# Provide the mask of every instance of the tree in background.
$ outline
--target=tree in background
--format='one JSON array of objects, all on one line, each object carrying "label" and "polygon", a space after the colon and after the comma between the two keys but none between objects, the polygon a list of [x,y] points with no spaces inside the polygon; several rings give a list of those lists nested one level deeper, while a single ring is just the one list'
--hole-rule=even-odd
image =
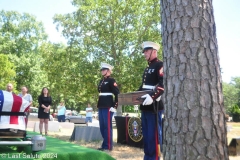
[{"label": "tree in background", "polygon": [[[161,42],[160,31],[159,33],[160,24],[159,5],[159,1],[154,0],[146,1],[123,1],[119,2],[108,0],[95,2],[90,0],[80,1],[76,0],[72,2],[77,8],[76,12],[71,13],[64,15],[55,15],[55,22],[59,28],[63,27],[63,34],[69,41],[68,45],[58,44],[53,44],[45,41],[47,37],[41,22],[36,21],[36,17],[27,13],[20,14],[14,11],[0,11],[0,54],[1,60],[0,88],[5,89],[8,82],[14,83],[15,92],[18,93],[22,85],[28,86],[30,92],[33,96],[34,100],[34,107],[37,103],[36,100],[41,91],[42,87],[46,86],[50,87],[51,93],[56,104],[60,101],[60,97],[66,100],[66,107],[79,109],[86,106],[88,101],[95,107],[98,96],[96,89],[98,82],[101,77],[99,70],[99,65],[102,60],[115,65],[113,75],[118,81],[122,93],[136,90],[139,86],[142,72],[146,65],[146,63],[142,57],[139,44],[145,40],[151,40]],[[239,77],[235,77],[230,84],[223,83],[224,104],[227,110],[236,103],[239,107],[240,91]],[[125,111],[130,112],[134,107],[125,107]]]},{"label": "tree in background", "polygon": [[[6,87],[8,83],[12,83],[15,86],[16,83],[14,77],[15,79],[16,74],[15,69],[15,65],[11,62],[9,60],[7,55],[1,54],[0,55],[0,64],[1,68],[0,75],[0,89],[2,90],[6,90]],[[15,87],[13,91],[15,92]]]},{"label": "tree in background", "polygon": [[[67,87],[69,92],[73,93],[78,100],[86,105],[88,101],[93,101],[97,102],[98,94],[96,89],[101,75],[99,69],[101,62],[107,62],[114,66],[114,68],[112,76],[115,78],[122,93],[131,91],[135,91],[139,88],[141,81],[142,71],[145,67],[147,65],[142,55],[140,44],[144,41],[149,40],[161,43],[160,28],[160,9],[158,0],[148,0],[150,1],[140,0],[137,1],[133,0],[126,1],[104,0],[95,1],[93,0],[74,0],[72,4],[78,8],[76,12],[71,13],[64,15],[57,15],[53,18],[58,27],[62,29],[63,36],[68,40],[68,45],[66,51],[66,57],[65,62],[70,66],[65,70],[61,70],[68,73],[65,76],[66,81],[71,84],[71,87]],[[48,57],[54,57],[56,56],[50,53]]]},{"label": "tree in background", "polygon": [[9,61],[14,64],[14,71],[16,72],[16,76],[11,76],[11,74],[7,75],[12,77],[10,78],[17,83],[14,85],[15,93],[19,93],[22,86],[27,86],[34,99],[34,106],[38,102],[36,101],[37,97],[40,93],[42,88],[48,84],[46,75],[41,69],[43,58],[39,51],[39,45],[40,47],[44,41],[45,43],[47,36],[44,30],[43,23],[36,21],[36,17],[27,13],[21,14],[15,11],[5,11],[1,10],[0,13],[0,52],[8,56]]},{"label": "tree in background", "polygon": [[240,120],[240,102],[239,104],[240,96],[240,77],[233,77],[230,83],[223,83],[223,87],[224,101],[224,105],[226,110],[230,117],[231,115],[234,122],[239,122]]},{"label": "tree in background", "polygon": [[237,88],[235,84],[231,82],[232,83],[225,83],[224,81],[223,85],[224,105],[224,106],[227,112],[229,113],[229,108],[237,104],[238,104],[240,89],[240,88]]},{"label": "tree in background", "polygon": [[13,11],[6,11],[2,10],[0,13],[0,53],[7,54],[13,54],[19,56],[30,53],[37,53],[38,48],[41,44],[41,43],[47,39],[47,35],[44,30],[44,28],[42,22],[40,22],[36,21],[36,17],[27,13],[20,14],[19,12]]},{"label": "tree in background", "polygon": [[221,75],[219,63],[217,39],[216,38],[216,31],[213,13],[212,1],[200,0],[183,0],[169,1],[161,0],[162,34],[163,42],[164,64],[164,71],[165,77],[164,81],[165,91],[164,101],[165,105],[164,140],[164,148],[163,152],[165,160],[175,159],[179,160],[192,159],[211,159],[228,160],[227,139],[227,135],[224,106],[223,101]]},{"label": "tree in background", "polygon": [[237,103],[236,103],[239,107],[240,105],[240,77],[233,77],[231,81],[231,84],[235,84],[234,85],[237,91]]},{"label": "tree in background", "polygon": [[41,65],[42,65],[44,60],[41,55],[42,54],[29,53],[19,57],[15,55],[12,54],[8,55],[10,60],[14,63],[16,67],[15,69],[16,73],[16,77],[15,80],[17,83],[16,89],[19,92],[16,92],[16,93],[20,92],[22,86],[27,86],[29,90],[28,90],[34,98],[34,105],[38,105],[37,98],[40,94],[43,87],[48,85],[49,84],[47,75],[45,71],[41,69]]}]

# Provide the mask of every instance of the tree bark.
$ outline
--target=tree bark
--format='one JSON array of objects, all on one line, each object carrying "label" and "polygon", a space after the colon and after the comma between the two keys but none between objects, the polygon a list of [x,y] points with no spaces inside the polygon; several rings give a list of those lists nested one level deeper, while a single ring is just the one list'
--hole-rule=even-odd
[{"label": "tree bark", "polygon": [[161,0],[161,23],[163,44],[164,78],[165,93],[164,96],[165,112],[163,152],[164,160],[228,160],[227,138],[226,133],[227,133],[223,101],[222,86],[217,44],[215,23],[213,13],[212,0]]}]

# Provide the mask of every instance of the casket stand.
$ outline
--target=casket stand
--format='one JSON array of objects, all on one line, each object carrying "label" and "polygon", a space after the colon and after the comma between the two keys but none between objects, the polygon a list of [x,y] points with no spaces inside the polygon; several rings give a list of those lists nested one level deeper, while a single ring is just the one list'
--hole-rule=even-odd
[{"label": "casket stand", "polygon": [[[32,147],[32,151],[37,151],[44,150],[46,145],[45,143],[46,139],[47,138],[40,136],[42,135],[33,136],[27,135],[26,128],[26,123],[25,114],[29,107],[29,102],[18,96],[12,93],[6,91],[0,90],[0,146],[30,146]],[[21,149],[18,151],[21,151],[22,147]],[[35,147],[38,146],[40,147]]]}]

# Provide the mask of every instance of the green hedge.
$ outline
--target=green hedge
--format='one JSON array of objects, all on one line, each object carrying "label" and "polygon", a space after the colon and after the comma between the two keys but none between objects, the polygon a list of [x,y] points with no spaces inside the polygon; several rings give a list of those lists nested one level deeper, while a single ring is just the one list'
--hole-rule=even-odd
[{"label": "green hedge", "polygon": [[240,110],[238,105],[235,105],[231,107],[229,111],[230,111],[230,113],[232,116],[234,122],[240,122]]}]

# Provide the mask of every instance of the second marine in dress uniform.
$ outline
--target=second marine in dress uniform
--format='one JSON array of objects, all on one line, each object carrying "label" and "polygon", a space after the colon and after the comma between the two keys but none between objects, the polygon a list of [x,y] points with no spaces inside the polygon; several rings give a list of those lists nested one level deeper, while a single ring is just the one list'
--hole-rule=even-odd
[{"label": "second marine in dress uniform", "polygon": [[114,67],[106,63],[101,63],[101,73],[103,77],[98,86],[99,97],[97,106],[97,108],[98,106],[100,131],[103,138],[103,140],[102,144],[100,148],[97,149],[102,150],[112,150],[113,148],[112,121],[113,113],[116,112],[116,109],[118,105],[118,98],[119,90],[116,82],[114,78],[110,77],[113,68]]},{"label": "second marine in dress uniform", "polygon": [[150,93],[141,97],[145,99],[140,107],[141,113],[142,129],[144,145],[144,160],[156,160],[160,159],[159,152],[160,154],[160,150],[159,143],[162,147],[162,119],[163,107],[163,103],[160,99],[164,91],[163,82],[163,62],[157,58],[157,52],[160,47],[157,43],[146,41],[148,42],[143,42],[142,46],[144,55],[149,65],[145,69],[142,78],[142,84],[139,89],[139,91],[150,90]]}]

